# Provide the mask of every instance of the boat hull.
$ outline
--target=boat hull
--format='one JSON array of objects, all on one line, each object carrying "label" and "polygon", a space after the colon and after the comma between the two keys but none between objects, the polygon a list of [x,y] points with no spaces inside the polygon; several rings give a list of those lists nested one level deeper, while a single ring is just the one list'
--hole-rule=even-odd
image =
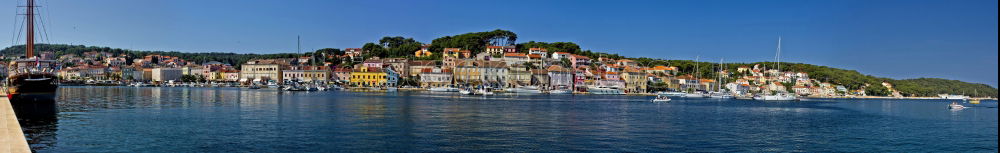
[{"label": "boat hull", "polygon": [[16,115],[20,118],[42,118],[54,116],[57,112],[57,106],[55,100],[56,93],[58,86],[51,83],[54,77],[48,76],[41,77],[49,79],[27,79],[30,78],[36,78],[40,76],[26,76],[29,74],[22,74],[10,78],[11,83],[8,87],[8,97]]}]

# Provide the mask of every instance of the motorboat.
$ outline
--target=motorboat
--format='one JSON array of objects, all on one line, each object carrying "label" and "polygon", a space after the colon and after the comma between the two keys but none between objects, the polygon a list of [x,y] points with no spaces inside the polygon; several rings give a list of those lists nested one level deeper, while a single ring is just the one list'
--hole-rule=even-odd
[{"label": "motorboat", "polygon": [[650,101],[655,102],[668,102],[672,100],[667,96],[662,95],[658,95],[658,96]]},{"label": "motorboat", "polygon": [[961,105],[956,102],[953,102],[947,106],[949,107],[947,108],[957,110],[966,108],[965,106]]}]

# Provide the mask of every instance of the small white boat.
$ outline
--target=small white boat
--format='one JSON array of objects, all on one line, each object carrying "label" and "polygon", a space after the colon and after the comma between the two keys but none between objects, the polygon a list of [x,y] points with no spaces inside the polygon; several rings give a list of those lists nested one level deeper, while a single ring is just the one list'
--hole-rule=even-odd
[{"label": "small white boat", "polygon": [[950,109],[952,109],[957,110],[966,108],[966,107],[957,103],[958,102],[954,102],[952,103],[947,107]]},{"label": "small white boat", "polygon": [[387,87],[386,90],[388,92],[394,92],[398,91],[398,88],[396,87]]},{"label": "small white boat", "polygon": [[650,101],[655,102],[668,102],[672,100],[667,96],[659,95],[658,95],[658,96]]}]

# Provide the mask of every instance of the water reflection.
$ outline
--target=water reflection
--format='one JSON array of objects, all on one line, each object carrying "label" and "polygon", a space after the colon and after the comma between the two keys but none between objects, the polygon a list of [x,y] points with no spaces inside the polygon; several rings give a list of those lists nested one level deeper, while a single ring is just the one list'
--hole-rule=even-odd
[{"label": "water reflection", "polygon": [[26,118],[19,118],[18,121],[21,126],[26,139],[32,150],[43,150],[54,145],[57,141],[58,117],[54,116],[49,116]]},{"label": "water reflection", "polygon": [[31,143],[43,152],[142,152],[240,152],[249,150],[263,152],[328,152],[332,150],[348,152],[476,152],[486,150],[501,152],[660,152],[684,151],[729,152],[784,152],[807,151],[826,152],[989,151],[996,146],[996,108],[965,110],[949,114],[943,103],[918,101],[884,101],[818,100],[814,102],[765,102],[741,100],[678,99],[669,103],[648,103],[650,97],[640,96],[567,95],[522,95],[466,96],[448,93],[414,92],[283,92],[272,90],[253,90],[230,88],[170,88],[79,87],[62,89],[59,119],[44,126],[31,126],[37,139]]}]

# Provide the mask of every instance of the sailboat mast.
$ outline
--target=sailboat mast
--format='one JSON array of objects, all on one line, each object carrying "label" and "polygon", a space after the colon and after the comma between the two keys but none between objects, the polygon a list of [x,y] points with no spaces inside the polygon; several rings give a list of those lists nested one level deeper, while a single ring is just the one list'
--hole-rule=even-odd
[{"label": "sailboat mast", "polygon": [[33,56],[34,46],[34,9],[35,5],[34,4],[34,0],[27,0],[26,15],[25,13],[27,25],[26,38],[26,49],[25,54],[26,58],[29,58]]},{"label": "sailboat mast", "polygon": [[776,68],[779,73],[780,71],[780,63],[781,45],[781,37],[780,35],[778,39],[778,43],[777,45],[775,59],[776,63]]}]

